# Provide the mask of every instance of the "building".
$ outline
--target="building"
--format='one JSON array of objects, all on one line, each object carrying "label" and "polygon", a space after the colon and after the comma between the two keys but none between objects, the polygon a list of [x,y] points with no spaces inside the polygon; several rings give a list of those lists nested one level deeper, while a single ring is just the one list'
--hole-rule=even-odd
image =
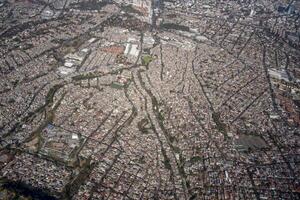
[{"label": "building", "polygon": [[138,7],[150,10],[152,5],[152,1],[150,0],[116,0],[118,1],[122,1],[119,3],[127,4]]},{"label": "building", "polygon": [[148,23],[152,23],[153,11],[153,4],[152,0],[116,0],[116,4],[117,3],[125,5],[129,5],[142,12],[148,19]]}]

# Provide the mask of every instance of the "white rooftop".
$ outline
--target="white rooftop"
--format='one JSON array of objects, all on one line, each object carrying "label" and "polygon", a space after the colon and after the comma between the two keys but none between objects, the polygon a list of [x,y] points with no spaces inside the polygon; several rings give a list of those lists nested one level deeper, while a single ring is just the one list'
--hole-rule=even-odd
[{"label": "white rooftop", "polygon": [[61,67],[59,67],[58,70],[60,74],[65,75],[75,72],[77,70],[74,68],[70,68],[63,66]]}]

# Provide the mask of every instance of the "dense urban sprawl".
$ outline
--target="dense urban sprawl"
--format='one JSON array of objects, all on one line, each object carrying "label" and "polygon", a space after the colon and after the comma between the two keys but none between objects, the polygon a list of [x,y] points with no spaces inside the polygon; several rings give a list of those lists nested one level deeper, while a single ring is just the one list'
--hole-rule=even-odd
[{"label": "dense urban sprawl", "polygon": [[299,140],[300,128],[300,2],[291,0],[85,0],[0,0],[0,185],[0,199],[71,199],[75,200],[94,199],[159,199],[163,200],[226,199],[271,199],[294,200],[300,198],[300,155]]}]

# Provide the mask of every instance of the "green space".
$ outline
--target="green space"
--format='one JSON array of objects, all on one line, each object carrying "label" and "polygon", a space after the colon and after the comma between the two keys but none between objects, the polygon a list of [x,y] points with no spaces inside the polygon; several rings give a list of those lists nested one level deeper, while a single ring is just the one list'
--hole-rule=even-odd
[{"label": "green space", "polygon": [[114,82],[113,81],[110,85],[110,87],[114,89],[118,89],[119,90],[124,88],[124,86],[118,83]]},{"label": "green space", "polygon": [[214,112],[212,115],[213,120],[215,123],[217,127],[217,130],[221,132],[224,136],[226,140],[228,137],[227,131],[226,128],[226,123],[225,125],[222,121],[221,123],[220,117],[220,113]]},{"label": "green space", "polygon": [[146,55],[142,57],[142,65],[147,66],[155,59],[150,55]]}]

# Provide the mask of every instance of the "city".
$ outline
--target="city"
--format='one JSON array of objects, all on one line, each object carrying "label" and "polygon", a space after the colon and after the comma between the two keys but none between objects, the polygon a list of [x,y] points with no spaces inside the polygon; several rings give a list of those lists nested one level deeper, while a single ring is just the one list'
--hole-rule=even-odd
[{"label": "city", "polygon": [[104,199],[205,200],[229,200],[300,199],[300,13],[300,1],[292,0],[69,0],[0,0],[0,182],[0,199],[44,199],[100,200]]}]

